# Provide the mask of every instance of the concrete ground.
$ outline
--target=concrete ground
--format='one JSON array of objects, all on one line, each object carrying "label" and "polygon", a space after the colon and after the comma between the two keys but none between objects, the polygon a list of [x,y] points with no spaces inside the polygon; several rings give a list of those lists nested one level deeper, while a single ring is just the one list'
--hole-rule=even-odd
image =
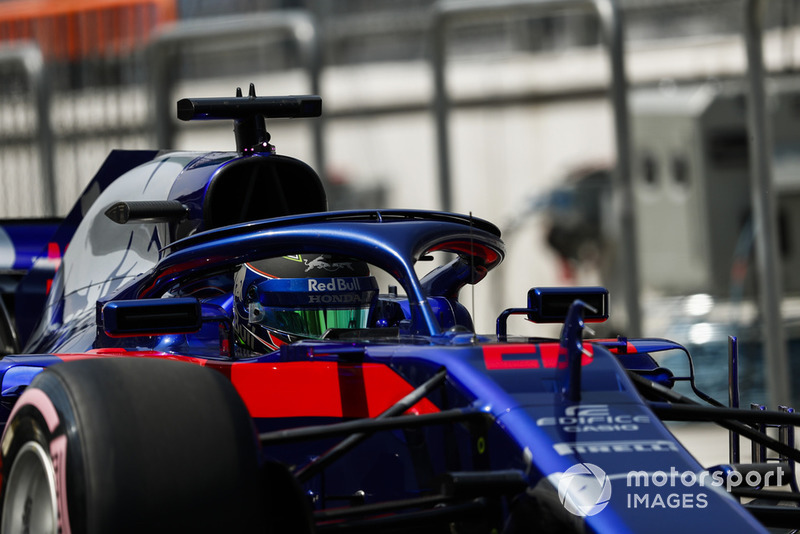
[{"label": "concrete ground", "polygon": [[[729,431],[711,423],[672,423],[667,425],[671,431],[704,467],[708,467],[716,465],[729,463]],[[742,460],[749,459],[749,441],[741,439]]]},{"label": "concrete ground", "polygon": [[[705,468],[717,465],[730,463],[729,456],[729,431],[711,423],[668,423],[667,426],[676,437]],[[740,438],[740,463],[747,463],[751,461],[751,443],[748,439]],[[795,444],[800,443],[800,435],[796,428],[795,433]],[[777,439],[777,429],[771,429],[769,435]],[[776,453],[768,451],[768,457],[775,457]]]}]

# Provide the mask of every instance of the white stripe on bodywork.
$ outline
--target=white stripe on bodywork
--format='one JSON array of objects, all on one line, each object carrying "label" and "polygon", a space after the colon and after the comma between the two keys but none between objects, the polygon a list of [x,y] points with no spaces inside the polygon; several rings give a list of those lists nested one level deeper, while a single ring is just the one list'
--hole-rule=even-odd
[{"label": "white stripe on bodywork", "polygon": [[163,223],[135,223],[120,225],[107,218],[104,213],[111,204],[123,200],[162,200],[167,199],[176,179],[187,165],[200,154],[194,153],[172,153],[155,159],[131,170],[108,186],[91,206],[76,231],[62,261],[63,292],[66,298],[63,310],[63,319],[65,323],[93,311],[97,300],[139,274],[148,270],[158,261],[159,249],[153,238],[153,233],[157,231],[158,241],[162,246],[166,240],[167,225]]},{"label": "white stripe on bodywork", "polygon": [[0,269],[13,269],[16,257],[16,253],[14,245],[7,233],[1,226],[0,228]]}]

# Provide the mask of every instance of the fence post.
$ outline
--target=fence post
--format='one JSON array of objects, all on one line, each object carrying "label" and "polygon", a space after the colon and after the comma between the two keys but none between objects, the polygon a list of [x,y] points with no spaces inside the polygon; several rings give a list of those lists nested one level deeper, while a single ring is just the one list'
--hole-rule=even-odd
[{"label": "fence post", "polygon": [[791,373],[781,315],[782,284],[777,245],[776,201],[772,177],[772,149],[770,137],[769,119],[766,109],[765,78],[762,43],[762,28],[765,5],[764,0],[744,0],[744,30],[747,53],[747,77],[749,93],[747,105],[749,138],[751,142],[750,160],[752,207],[754,223],[757,273],[762,327],[766,384],[771,406],[791,403]]},{"label": "fence post", "polygon": [[24,71],[31,91],[34,97],[34,103],[36,111],[36,124],[34,141],[38,148],[40,172],[40,177],[42,185],[42,200],[46,210],[46,215],[53,216],[57,215],[56,186],[54,172],[54,138],[50,118],[50,104],[51,96],[46,77],[46,69],[43,57],[39,46],[34,43],[23,43],[0,48],[0,63],[10,63],[20,65]]},{"label": "fence post", "polygon": [[448,25],[458,20],[473,19],[484,20],[491,16],[501,16],[516,12],[543,14],[572,9],[591,10],[598,16],[611,69],[610,95],[613,108],[617,157],[617,168],[614,177],[615,203],[621,240],[624,246],[619,247],[621,258],[620,265],[623,277],[627,282],[625,301],[627,324],[626,334],[634,338],[641,334],[641,319],[639,298],[640,286],[636,237],[636,223],[633,208],[633,186],[630,167],[631,150],[624,53],[623,22],[616,0],[442,0],[434,6],[433,22],[431,26],[432,62],[434,81],[434,110],[439,159],[439,189],[442,208],[446,211],[451,210],[451,179],[448,119],[450,104],[447,96],[445,75],[446,57],[446,34]]}]

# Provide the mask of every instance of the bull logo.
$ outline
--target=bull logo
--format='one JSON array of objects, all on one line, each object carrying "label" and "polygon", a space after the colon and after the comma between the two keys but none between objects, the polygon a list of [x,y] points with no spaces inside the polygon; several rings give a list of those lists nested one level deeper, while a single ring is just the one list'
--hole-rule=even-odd
[{"label": "bull logo", "polygon": [[345,269],[352,271],[354,270],[352,262],[348,261],[341,262],[327,261],[327,256],[321,255],[312,260],[304,259],[304,263],[307,267],[305,273],[313,269],[320,269],[329,272],[336,272]]}]

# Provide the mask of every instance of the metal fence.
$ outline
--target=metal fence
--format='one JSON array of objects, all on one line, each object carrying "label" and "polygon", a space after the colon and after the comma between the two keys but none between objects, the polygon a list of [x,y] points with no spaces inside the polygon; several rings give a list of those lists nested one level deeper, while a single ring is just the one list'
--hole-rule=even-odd
[{"label": "metal fence", "polygon": [[0,95],[0,182],[3,188],[0,217],[22,217],[65,214],[110,149],[121,146],[136,148],[147,145],[148,107],[143,91],[146,76],[141,49],[156,26],[175,19],[174,0],[129,0],[106,4],[79,1],[42,6],[16,1],[0,14],[0,36],[6,43],[0,49]]},{"label": "metal fence", "polygon": [[[139,45],[151,36],[156,19],[137,10],[115,22],[126,27],[125,39],[103,40],[108,46],[90,46],[96,37],[84,30],[63,47],[83,51],[80,61],[47,61],[56,51],[50,41],[45,56],[31,43],[0,48],[0,183],[2,187],[0,218],[64,213],[111,148],[170,147],[180,126],[170,119],[171,88],[183,82],[202,82],[203,68],[213,63],[215,76],[234,71],[302,70],[309,92],[320,92],[323,64],[331,66],[383,59],[426,60],[437,52],[429,36],[437,12],[433,0],[420,0],[401,10],[392,2],[310,2],[308,11],[276,9],[301,2],[253,1],[226,4],[228,10],[269,9],[255,14],[208,18],[187,18],[157,34],[148,52]],[[459,27],[449,32],[447,50],[457,56],[481,50],[544,50],[587,45],[598,40],[599,19],[571,12],[540,13],[532,17],[506,17],[494,23]],[[698,31],[697,26],[683,21],[703,15],[703,27],[711,32],[730,31],[743,19],[738,0],[619,0],[635,39],[670,28],[684,35]],[[327,120],[428,112],[430,104],[424,98],[415,103],[384,101],[378,104],[334,106]],[[797,23],[800,11],[795,2],[771,1],[765,17],[766,27],[780,28]],[[311,129],[315,167],[325,173],[324,123],[315,120]],[[218,4],[177,2],[178,16],[189,17],[219,13]],[[559,93],[544,96],[553,100],[602,96],[602,89],[575,91],[562,87]],[[470,107],[504,105],[504,95],[490,95],[483,99],[467,99]],[[522,98],[532,103],[543,94],[535,91]],[[567,7],[575,2],[533,2],[529,5],[562,4]],[[520,102],[520,95],[506,96],[506,103]],[[448,194],[442,191],[443,207],[449,207]],[[164,0],[132,4],[170,4]],[[470,2],[450,2],[446,5],[467,6]],[[453,99],[453,106],[461,106],[465,99]],[[273,92],[268,86],[260,94]],[[787,36],[786,50],[792,50]]]},{"label": "metal fence", "polygon": [[[224,66],[232,51],[231,42],[237,39],[251,69],[259,51],[269,60],[276,46],[266,47],[280,36],[297,44],[309,77],[309,93],[319,92],[316,32],[311,16],[304,12],[275,12],[248,17],[223,18],[199,22],[191,21],[171,26],[152,40],[149,48],[133,49],[122,55],[84,57],[82,61],[62,61],[46,62],[39,46],[32,42],[0,48],[0,177],[0,218],[13,218],[65,214],[111,149],[123,147],[129,149],[173,146],[174,122],[171,98],[175,84],[183,77],[193,80],[191,54],[223,50],[223,58],[212,59]],[[321,125],[316,125],[313,133],[317,162],[324,160]],[[217,67],[216,74],[225,70]]]},{"label": "metal fence", "polygon": [[55,213],[53,154],[50,148],[52,144],[52,132],[49,115],[49,89],[45,77],[45,67],[42,55],[37,45],[28,43],[0,50],[0,79],[7,80],[0,88],[0,186],[0,212],[5,216],[39,216]]}]

